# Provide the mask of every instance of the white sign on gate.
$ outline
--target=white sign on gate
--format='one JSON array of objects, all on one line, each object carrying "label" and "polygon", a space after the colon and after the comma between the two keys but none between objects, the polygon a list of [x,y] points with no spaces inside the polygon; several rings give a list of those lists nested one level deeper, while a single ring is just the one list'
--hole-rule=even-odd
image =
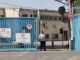
[{"label": "white sign on gate", "polygon": [[0,38],[11,38],[11,28],[0,28]]},{"label": "white sign on gate", "polygon": [[19,43],[31,43],[31,37],[30,33],[16,33],[16,42]]}]

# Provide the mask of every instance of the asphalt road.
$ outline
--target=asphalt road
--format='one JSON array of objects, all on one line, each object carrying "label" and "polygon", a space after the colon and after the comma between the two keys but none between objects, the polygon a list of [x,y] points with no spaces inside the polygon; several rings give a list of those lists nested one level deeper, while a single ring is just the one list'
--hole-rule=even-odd
[{"label": "asphalt road", "polygon": [[0,60],[80,60],[80,52],[74,52],[70,51],[72,52],[66,51],[38,51],[36,52],[0,52]]}]

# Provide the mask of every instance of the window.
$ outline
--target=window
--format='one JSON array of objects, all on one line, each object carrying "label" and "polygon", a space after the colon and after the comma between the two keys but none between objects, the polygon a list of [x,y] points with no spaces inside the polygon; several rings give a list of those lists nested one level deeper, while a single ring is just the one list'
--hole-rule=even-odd
[{"label": "window", "polygon": [[52,19],[53,20],[56,18],[53,16]]},{"label": "window", "polygon": [[64,20],[66,20],[66,17],[64,17]]},{"label": "window", "polygon": [[47,40],[48,38],[49,40],[49,34],[45,34]]},{"label": "window", "polygon": [[66,31],[65,30],[63,36],[64,34],[64,40],[68,40],[68,32]]},{"label": "window", "polygon": [[40,21],[40,25],[41,23],[43,27],[46,28],[47,28],[47,21]]},{"label": "window", "polygon": [[64,17],[63,23],[64,22],[68,22],[68,17]]},{"label": "window", "polygon": [[52,39],[58,39],[58,34],[52,34]]},{"label": "window", "polygon": [[45,20],[50,20],[50,16],[45,16],[48,18]]},{"label": "window", "polygon": [[47,16],[41,16],[40,19],[52,20],[52,16],[51,16],[45,15]]},{"label": "window", "polygon": [[61,20],[61,17],[59,17],[59,20]]},{"label": "window", "polygon": [[56,20],[58,21],[59,20],[59,16],[56,16]]},{"label": "window", "polygon": [[22,17],[28,17],[28,15],[27,14],[23,14]]},{"label": "window", "polygon": [[40,15],[40,19],[44,19],[44,18],[43,14],[41,17]]},{"label": "window", "polygon": [[34,15],[34,17],[37,17],[37,15]]},{"label": "window", "polygon": [[52,20],[52,16],[50,16],[49,19]]},{"label": "window", "polygon": [[45,19],[48,19],[48,16],[45,16]]},{"label": "window", "polygon": [[63,27],[58,30],[60,30],[60,34],[64,33],[63,32]]},{"label": "window", "polygon": [[57,20],[57,17],[55,15],[55,20]]}]

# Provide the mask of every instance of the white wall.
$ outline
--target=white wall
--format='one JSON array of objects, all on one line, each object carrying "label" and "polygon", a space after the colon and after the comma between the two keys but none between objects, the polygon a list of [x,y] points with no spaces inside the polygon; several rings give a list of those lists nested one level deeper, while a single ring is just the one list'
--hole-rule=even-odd
[{"label": "white wall", "polygon": [[11,8],[7,8],[6,7],[5,12],[6,17],[19,17],[19,9]]}]

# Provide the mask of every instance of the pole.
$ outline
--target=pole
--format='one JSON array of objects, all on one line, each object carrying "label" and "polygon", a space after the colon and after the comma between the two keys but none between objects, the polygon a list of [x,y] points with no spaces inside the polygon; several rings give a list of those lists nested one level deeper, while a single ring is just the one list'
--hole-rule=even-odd
[{"label": "pole", "polygon": [[38,30],[37,31],[37,38],[39,36],[40,28],[40,10],[38,8],[37,13],[37,22],[38,20],[37,24],[38,22],[37,26]]},{"label": "pole", "polygon": [[[62,29],[62,47],[64,47],[63,44],[64,39],[64,35],[63,26]],[[64,16],[63,19],[64,21]]]},{"label": "pole", "polygon": [[[72,18],[73,17],[69,17],[70,21],[70,32],[69,43],[69,51],[71,51],[71,34],[72,24],[72,20],[71,22]],[[68,6],[69,10],[69,14],[71,15],[71,7],[70,0],[68,0],[69,8]]]}]

